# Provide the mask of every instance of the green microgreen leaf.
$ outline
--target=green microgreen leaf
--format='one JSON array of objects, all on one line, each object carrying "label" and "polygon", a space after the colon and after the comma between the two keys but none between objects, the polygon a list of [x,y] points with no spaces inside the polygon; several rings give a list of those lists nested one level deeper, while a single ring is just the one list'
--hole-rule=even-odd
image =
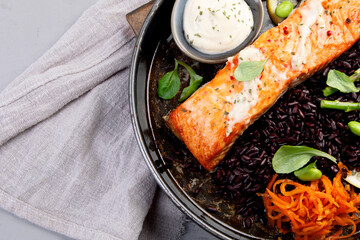
[{"label": "green microgreen leaf", "polygon": [[181,102],[185,100],[193,94],[198,88],[202,82],[203,81],[203,77],[199,75],[197,75],[195,71],[189,66],[183,62],[182,61],[178,61],[178,63],[184,67],[185,67],[190,76],[190,82],[189,86],[184,88],[179,99],[179,102]]},{"label": "green microgreen leaf", "polygon": [[[325,97],[327,97],[338,91],[340,91],[336,88],[332,88],[334,87],[327,86],[324,90],[323,88],[323,93]],[[349,77],[352,82],[355,82],[360,80],[360,69],[358,69]]]},{"label": "green microgreen leaf", "polygon": [[317,156],[324,157],[336,163],[336,158],[326,153],[316,149],[304,146],[293,146],[285,145],[281,146],[275,154],[272,160],[273,169],[274,169],[276,173],[290,173],[299,169],[306,165],[310,160],[313,157]]},{"label": "green microgreen leaf", "polygon": [[249,81],[253,80],[261,74],[267,61],[268,61],[268,58],[264,59],[266,60],[260,61],[245,61],[240,63],[237,67],[234,72],[234,76],[236,80],[241,81]]},{"label": "green microgreen leaf", "polygon": [[345,93],[355,92],[359,92],[360,89],[356,87],[354,83],[350,78],[350,77],[343,73],[339,71],[335,70],[330,70],[327,77],[327,85],[334,88],[339,90],[340,92]]},{"label": "green microgreen leaf", "polygon": [[158,84],[158,96],[163,99],[170,99],[174,97],[180,89],[180,79],[177,72],[178,68],[178,63],[176,59],[175,60],[175,66],[174,70],[167,73],[161,78]]}]

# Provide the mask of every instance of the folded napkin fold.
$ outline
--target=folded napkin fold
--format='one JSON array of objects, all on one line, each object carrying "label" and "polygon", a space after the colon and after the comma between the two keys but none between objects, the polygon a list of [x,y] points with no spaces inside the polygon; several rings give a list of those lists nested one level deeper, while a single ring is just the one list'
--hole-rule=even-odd
[{"label": "folded napkin fold", "polygon": [[129,66],[135,41],[134,36],[125,19],[125,14],[146,2],[146,0],[100,0],[83,14],[65,35],[48,51],[5,89],[0,95],[0,207],[41,226],[77,239],[178,239],[182,230],[183,214],[159,191],[151,213],[143,225],[156,191],[156,183],[143,160],[134,137],[129,113],[128,98],[128,82]]}]

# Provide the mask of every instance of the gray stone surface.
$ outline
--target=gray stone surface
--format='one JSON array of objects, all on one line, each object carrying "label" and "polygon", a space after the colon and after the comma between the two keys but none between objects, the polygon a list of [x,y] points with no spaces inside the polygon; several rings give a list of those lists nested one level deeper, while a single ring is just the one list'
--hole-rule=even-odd
[{"label": "gray stone surface", "polygon": [[[38,58],[60,38],[63,33],[72,25],[85,9],[97,1],[95,0],[10,0],[0,0],[0,91],[4,89],[14,78],[20,74],[33,62]],[[17,217],[1,209],[0,210],[0,240],[60,240],[58,239],[70,240],[70,239],[57,233],[53,233]],[[182,239],[185,240],[215,240],[216,238],[199,227],[189,219],[186,223],[186,231]]]}]

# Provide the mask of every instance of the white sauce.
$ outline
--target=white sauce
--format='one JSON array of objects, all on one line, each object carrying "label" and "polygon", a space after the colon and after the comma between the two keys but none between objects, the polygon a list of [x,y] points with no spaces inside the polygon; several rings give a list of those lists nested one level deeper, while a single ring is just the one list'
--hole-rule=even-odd
[{"label": "white sauce", "polygon": [[284,82],[287,78],[287,71],[284,71],[278,70],[277,66],[273,65],[271,65],[271,70],[270,72],[274,74],[275,74],[275,76],[272,80],[277,82],[280,83]]},{"label": "white sauce", "polygon": [[252,12],[250,8],[244,0],[188,0],[185,7],[183,19],[183,26],[185,37],[190,44],[196,49],[204,53],[213,54],[222,53],[233,49],[243,42],[250,34],[254,24]]},{"label": "white sauce", "polygon": [[[250,109],[255,106],[258,100],[259,92],[259,86],[261,83],[260,76],[252,80],[247,82],[243,82],[243,88],[241,92],[232,97],[228,97],[225,99],[233,104],[233,108],[229,113],[227,117],[226,125],[227,129],[226,132],[226,136],[230,135],[235,124],[244,121],[244,119],[248,118]],[[261,52],[257,48],[250,46],[240,51],[238,58],[239,63],[243,61],[261,61],[265,59]],[[229,58],[229,61],[233,59]]]},{"label": "white sauce", "polygon": [[319,26],[319,39],[320,41],[318,42],[319,46],[316,47],[322,47],[325,42],[327,38],[327,31],[326,27],[325,20],[322,16],[321,14],[320,14],[317,19],[317,23]]},{"label": "white sauce", "polygon": [[306,62],[307,53],[306,48],[306,40],[310,35],[312,31],[311,27],[317,22],[320,26],[321,31],[319,34],[321,38],[324,38],[324,32],[326,35],[325,28],[325,22],[322,15],[324,14],[324,9],[322,5],[320,0],[315,0],[310,2],[307,8],[301,9],[302,20],[298,28],[299,29],[300,39],[295,53],[291,60],[292,69],[296,71],[300,69]]}]

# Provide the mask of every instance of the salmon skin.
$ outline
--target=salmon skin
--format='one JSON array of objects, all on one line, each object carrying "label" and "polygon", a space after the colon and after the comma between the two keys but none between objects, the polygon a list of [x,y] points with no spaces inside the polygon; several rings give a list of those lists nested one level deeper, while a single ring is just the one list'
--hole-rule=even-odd
[{"label": "salmon skin", "polygon": [[[229,59],[225,67],[216,74],[215,78],[196,91],[192,96],[164,118],[167,125],[177,137],[184,141],[189,150],[205,169],[210,170],[217,166],[219,162],[223,159],[238,137],[255,121],[272,106],[287,89],[300,83],[337,58],[360,39],[360,0],[306,0],[281,24],[265,32],[251,45],[244,49],[237,55]],[[249,82],[237,81],[234,77],[234,72],[239,63],[243,61],[259,61],[268,58],[263,71],[260,76]]]}]

